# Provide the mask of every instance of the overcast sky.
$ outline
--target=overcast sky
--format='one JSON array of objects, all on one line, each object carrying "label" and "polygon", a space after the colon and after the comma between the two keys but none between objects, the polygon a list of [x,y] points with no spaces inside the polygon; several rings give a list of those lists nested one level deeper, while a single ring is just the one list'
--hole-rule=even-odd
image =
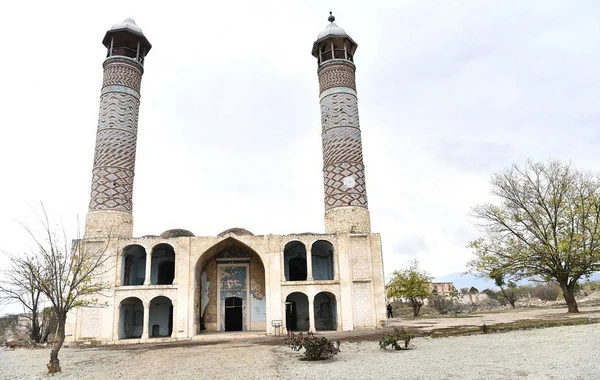
[{"label": "overcast sky", "polygon": [[411,258],[419,258],[422,268],[437,276],[464,270],[471,253],[465,246],[478,235],[468,215],[471,207],[489,199],[489,175],[526,158],[571,160],[578,168],[596,170],[600,166],[599,123],[600,2],[594,1],[360,1],[277,1],[178,2],[122,1],[14,1],[2,5],[0,21],[2,39],[0,107],[1,126],[0,173],[0,251],[19,253],[31,246],[18,222],[33,226],[39,201],[75,236],[76,217],[85,220],[89,199],[103,61],[107,52],[101,43],[107,29],[131,16],[154,46],[146,59],[142,83],[134,193],[134,235],[158,234],[170,228],[185,228],[200,236],[215,235],[231,227],[244,227],[255,234],[309,232],[323,232],[323,197],[320,110],[316,59],[310,55],[313,41],[327,24],[328,11],[333,10],[337,22],[359,45],[355,56],[357,86],[372,231],[382,233],[385,272],[403,268]]}]

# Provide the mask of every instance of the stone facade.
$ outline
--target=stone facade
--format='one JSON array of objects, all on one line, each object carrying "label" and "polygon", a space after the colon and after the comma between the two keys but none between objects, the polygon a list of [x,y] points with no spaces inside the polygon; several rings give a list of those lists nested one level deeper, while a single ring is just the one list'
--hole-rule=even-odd
[{"label": "stone facade", "polygon": [[[110,268],[104,275],[104,280],[116,284],[97,301],[107,307],[79,308],[68,327],[68,340],[92,339],[110,343],[127,342],[140,342],[158,338],[191,338],[205,331],[227,331],[228,299],[236,297],[240,298],[242,309],[240,330],[274,332],[271,322],[279,320],[286,329],[292,322],[298,330],[347,330],[378,327],[385,316],[385,299],[383,293],[383,264],[381,258],[381,242],[379,234],[321,234],[242,236],[231,233],[218,237],[176,237],[172,238],[150,237],[104,241],[112,255],[106,266]],[[307,249],[306,279],[288,280],[285,275],[285,247],[291,242],[298,243]],[[126,263],[132,247],[141,247],[145,256],[144,273],[148,273],[152,279],[137,285],[124,285]],[[314,281],[312,273],[319,268],[312,263],[316,255],[315,242],[331,243],[333,267],[331,279]],[[166,284],[157,284],[155,248],[167,245],[174,250],[173,280]],[[292,294],[305,296],[303,305],[294,305],[308,310],[306,328],[299,324],[298,316],[294,317],[289,302]],[[152,318],[159,300],[171,306],[172,310],[164,309],[165,318]],[[324,313],[320,295],[325,295],[335,309],[330,313]],[[131,328],[124,328],[126,318],[122,309],[131,307]]]},{"label": "stone facade", "polygon": [[[104,67],[90,205],[86,221],[85,246],[105,249],[109,257],[97,277],[110,285],[110,289],[95,297],[103,307],[80,307],[68,317],[67,341],[92,340],[114,343],[142,342],[159,339],[191,339],[207,331],[261,331],[271,334],[280,326],[284,329],[302,331],[347,330],[379,327],[386,316],[381,238],[379,234],[371,233],[363,163],[355,80],[355,68],[352,58],[356,45],[333,21],[315,43],[319,65],[320,101],[321,105],[325,207],[325,234],[255,235],[241,228],[228,230],[216,236],[196,236],[188,230],[169,230],[158,236],[133,237],[132,197],[140,90],[144,59],[151,46],[132,19],[110,29],[103,42],[109,51]],[[330,54],[340,59],[325,60],[327,46],[336,52]]]}]

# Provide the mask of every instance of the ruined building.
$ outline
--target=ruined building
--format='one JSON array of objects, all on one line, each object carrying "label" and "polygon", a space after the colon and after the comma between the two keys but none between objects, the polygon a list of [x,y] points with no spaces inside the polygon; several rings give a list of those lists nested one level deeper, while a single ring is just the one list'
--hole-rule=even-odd
[{"label": "ruined building", "polygon": [[385,317],[384,278],[380,235],[371,232],[367,199],[356,91],[354,55],[358,44],[329,17],[329,23],[314,43],[311,54],[317,59],[322,129],[325,232],[321,234],[255,235],[243,228],[234,228],[213,236],[197,236],[186,230],[168,230],[157,236],[133,237],[132,199],[141,86],[145,59],[153,46],[131,18],[114,26],[104,35],[103,44],[107,49],[101,93],[89,211],[86,218],[84,241],[92,245],[107,245],[110,255],[102,278],[113,286],[99,297],[100,307],[80,307],[69,317],[67,340],[93,339],[108,342],[135,342],[158,338],[188,339],[207,331],[257,331],[271,334],[280,323],[283,329],[303,331],[342,330],[376,327]]}]

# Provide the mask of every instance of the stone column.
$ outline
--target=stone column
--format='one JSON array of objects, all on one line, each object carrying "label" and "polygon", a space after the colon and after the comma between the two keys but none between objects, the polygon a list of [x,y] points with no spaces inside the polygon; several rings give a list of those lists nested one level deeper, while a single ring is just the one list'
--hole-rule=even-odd
[{"label": "stone column", "polygon": [[314,333],[316,331],[315,328],[314,304],[314,295],[308,296],[309,319],[309,331]]},{"label": "stone column", "polygon": [[312,247],[310,247],[311,249],[306,249],[306,245],[305,244],[306,253],[307,273],[307,281],[312,281],[314,280],[312,271]]},{"label": "stone column", "polygon": [[149,311],[151,303],[150,301],[146,301],[148,302],[144,302],[144,313],[143,330],[141,338],[143,340],[147,340],[149,337]]},{"label": "stone column", "polygon": [[146,257],[145,276],[144,285],[151,285],[151,277],[152,257],[152,251],[148,252],[146,252]]}]

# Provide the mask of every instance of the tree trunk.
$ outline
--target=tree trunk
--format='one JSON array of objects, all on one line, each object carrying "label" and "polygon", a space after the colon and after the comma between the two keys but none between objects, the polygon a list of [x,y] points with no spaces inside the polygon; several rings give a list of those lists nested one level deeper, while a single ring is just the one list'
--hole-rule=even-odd
[{"label": "tree trunk", "polygon": [[65,329],[66,317],[60,316],[58,322],[57,336],[52,349],[50,356],[50,361],[47,365],[49,373],[61,372],[60,361],[59,363],[58,354],[64,342],[65,338]]},{"label": "tree trunk", "polygon": [[563,295],[567,305],[569,313],[579,313],[578,306],[574,294],[576,281],[572,281],[568,284],[568,280],[560,281],[559,283],[559,284],[563,292]]},{"label": "tree trunk", "polygon": [[508,295],[507,294],[502,286],[500,286],[500,288],[505,298],[510,304],[512,307],[516,309],[515,302],[515,301],[514,297],[511,297]]},{"label": "tree trunk", "polygon": [[421,307],[423,303],[419,300],[415,298],[411,298],[411,302],[413,309],[413,316],[415,317],[419,316],[420,310]]},{"label": "tree trunk", "polygon": [[41,343],[42,341],[41,329],[39,321],[39,316],[35,305],[34,307],[31,314],[32,315],[31,324],[31,332],[30,336],[32,340],[36,343]]}]

